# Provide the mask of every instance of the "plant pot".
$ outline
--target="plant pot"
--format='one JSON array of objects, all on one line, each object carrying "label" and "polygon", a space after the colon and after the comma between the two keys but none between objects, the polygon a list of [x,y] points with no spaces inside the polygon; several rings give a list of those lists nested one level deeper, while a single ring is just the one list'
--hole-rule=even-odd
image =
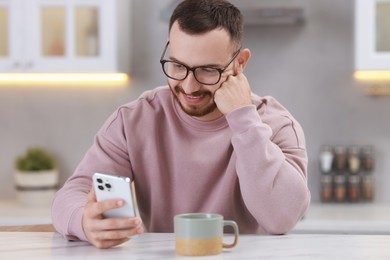
[{"label": "plant pot", "polygon": [[58,170],[37,171],[31,172],[24,172],[15,170],[14,174],[15,184],[18,199],[20,203],[26,206],[37,207],[50,207],[52,201],[57,190],[59,179],[59,175]]}]

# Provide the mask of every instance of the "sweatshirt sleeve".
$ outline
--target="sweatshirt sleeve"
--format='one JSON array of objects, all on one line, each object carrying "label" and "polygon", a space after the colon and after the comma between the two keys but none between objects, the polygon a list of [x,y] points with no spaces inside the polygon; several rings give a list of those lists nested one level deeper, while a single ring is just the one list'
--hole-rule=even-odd
[{"label": "sweatshirt sleeve", "polygon": [[80,240],[87,241],[82,225],[82,220],[84,209],[88,199],[88,194],[92,186],[92,175],[96,172],[108,173],[132,177],[131,172],[131,168],[127,152],[125,148],[126,141],[123,132],[123,120],[119,111],[111,117],[97,134],[93,144],[84,157],[76,169],[73,175],[68,179],[60,190],[56,194],[52,204],[52,218],[53,224],[57,231],[69,240]]},{"label": "sweatshirt sleeve", "polygon": [[236,167],[243,199],[246,206],[261,227],[270,234],[282,234],[288,232],[303,216],[310,202],[310,194],[307,184],[307,156],[303,131],[298,123],[287,113],[272,112],[260,114],[255,105],[250,105],[233,111],[226,116],[232,133],[232,144],[237,157]]},{"label": "sweatshirt sleeve", "polygon": [[68,240],[80,240],[87,241],[82,226],[82,219],[84,207],[87,202],[87,195],[91,187],[90,181],[84,177],[78,176],[72,176],[58,192],[57,192],[52,205],[52,219],[55,229]]}]

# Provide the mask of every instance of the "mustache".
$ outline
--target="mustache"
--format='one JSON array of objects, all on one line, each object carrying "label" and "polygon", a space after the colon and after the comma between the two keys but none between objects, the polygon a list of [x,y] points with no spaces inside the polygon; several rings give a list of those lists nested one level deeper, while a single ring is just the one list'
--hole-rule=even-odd
[{"label": "mustache", "polygon": [[190,95],[196,97],[201,96],[205,96],[207,95],[212,96],[212,93],[209,91],[205,90],[201,90],[190,93],[186,93],[182,87],[180,86],[175,86],[174,88],[176,93],[181,93],[186,95]]}]

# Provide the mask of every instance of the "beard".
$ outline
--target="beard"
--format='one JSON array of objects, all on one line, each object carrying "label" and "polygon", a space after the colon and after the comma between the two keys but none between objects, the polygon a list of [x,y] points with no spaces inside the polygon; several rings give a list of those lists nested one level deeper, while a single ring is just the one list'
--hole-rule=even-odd
[{"label": "beard", "polygon": [[206,105],[200,106],[187,104],[183,104],[183,103],[180,99],[180,94],[188,95],[183,89],[182,87],[178,85],[174,87],[173,87],[168,83],[169,86],[175,98],[184,112],[190,116],[196,117],[200,117],[204,116],[213,112],[217,107],[216,103],[214,101],[214,96],[212,92],[206,90],[202,90],[194,92],[189,94],[196,97],[196,96],[205,98],[210,97],[208,98],[212,100],[212,103]]}]

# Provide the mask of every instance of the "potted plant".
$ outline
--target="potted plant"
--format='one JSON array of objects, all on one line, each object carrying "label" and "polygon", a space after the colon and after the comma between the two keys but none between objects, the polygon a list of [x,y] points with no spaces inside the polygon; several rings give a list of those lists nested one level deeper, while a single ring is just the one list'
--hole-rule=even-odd
[{"label": "potted plant", "polygon": [[59,177],[57,166],[54,157],[47,152],[44,148],[38,147],[29,147],[25,154],[16,158],[14,176],[18,198],[22,204],[32,206],[50,206],[52,200],[57,189]]}]

